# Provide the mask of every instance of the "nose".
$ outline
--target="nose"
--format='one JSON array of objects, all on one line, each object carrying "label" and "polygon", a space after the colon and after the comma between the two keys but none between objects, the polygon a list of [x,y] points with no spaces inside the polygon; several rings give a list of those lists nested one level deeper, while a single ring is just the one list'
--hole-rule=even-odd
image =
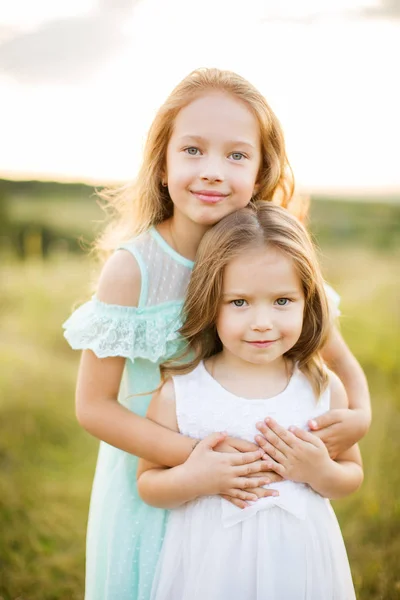
[{"label": "nose", "polygon": [[252,331],[258,331],[263,332],[271,330],[273,328],[273,324],[271,316],[270,311],[264,309],[260,309],[256,311],[253,317],[253,321],[251,327]]},{"label": "nose", "polygon": [[223,170],[220,158],[218,157],[209,156],[202,164],[202,170],[200,176],[203,181],[212,182],[220,182],[224,180]]}]

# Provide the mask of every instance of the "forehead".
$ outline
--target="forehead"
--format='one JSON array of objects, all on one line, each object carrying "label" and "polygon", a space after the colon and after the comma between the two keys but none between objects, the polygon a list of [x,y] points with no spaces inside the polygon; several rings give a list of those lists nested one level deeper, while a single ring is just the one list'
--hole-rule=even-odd
[{"label": "forehead", "polygon": [[210,92],[202,95],[180,110],[174,123],[173,137],[181,137],[189,135],[203,137],[207,139],[211,139],[217,136],[227,136],[231,139],[236,138],[243,138],[253,143],[259,143],[260,135],[260,130],[257,119],[247,104],[243,101],[223,92]]},{"label": "forehead", "polygon": [[293,259],[278,249],[273,247],[264,246],[250,249],[245,249],[239,256],[235,258],[226,266],[223,281],[224,294],[231,289],[238,289],[252,293],[266,293],[276,290],[302,290],[302,284]]}]

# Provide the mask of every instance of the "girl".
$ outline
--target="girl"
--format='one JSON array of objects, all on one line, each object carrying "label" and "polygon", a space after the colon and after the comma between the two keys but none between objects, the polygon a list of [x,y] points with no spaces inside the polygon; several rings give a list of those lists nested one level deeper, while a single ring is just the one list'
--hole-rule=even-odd
[{"label": "girl", "polygon": [[355,446],[342,453],[333,461],[323,443],[305,430],[307,422],[330,408],[347,407],[347,398],[340,380],[324,368],[318,353],[324,342],[329,324],[328,313],[322,278],[310,240],[301,224],[286,211],[271,204],[257,203],[225,218],[205,235],[200,245],[184,308],[185,322],[180,331],[195,356],[187,364],[163,366],[164,375],[172,375],[152,398],[148,412],[149,419],[199,440],[218,429],[226,429],[230,435],[252,440],[256,434],[255,424],[267,414],[281,422],[284,428],[268,420],[279,435],[280,443],[264,443],[268,455],[275,455],[274,467],[287,481],[275,484],[280,495],[261,499],[242,511],[215,496],[201,497],[193,485],[190,490],[186,486],[197,449],[181,468],[173,485],[166,481],[165,467],[139,460],[138,492],[147,503],[166,508],[182,507],[171,511],[151,597],[155,600],[228,600],[235,599],[346,600],[355,597],[345,548],[334,513],[324,497],[340,497],[357,489],[363,478],[359,449]]},{"label": "girl", "polygon": [[[87,539],[86,600],[147,600],[165,527],[166,512],[148,506],[139,499],[136,487],[137,456],[171,467],[184,463],[191,454],[194,440],[163,427],[144,417],[151,397],[147,392],[159,386],[159,364],[180,351],[181,343],[178,334],[182,304],[199,242],[206,231],[225,216],[247,205],[253,199],[278,202],[289,208],[292,186],[281,128],[274,114],[261,94],[244,79],[233,73],[204,68],[192,73],[180,83],[157,113],[147,138],[143,164],[134,187],[113,199],[122,218],[112,224],[101,244],[103,249],[117,249],[105,263],[94,298],[79,308],[65,324],[65,336],[73,348],[83,350],[76,391],[76,412],[80,424],[92,434],[102,440],[92,494]],[[265,461],[260,460],[261,447],[217,433],[195,453],[199,459],[195,485],[205,494],[223,494],[242,507],[247,500],[272,492],[261,487],[265,482]],[[352,410],[334,409],[316,420],[317,431],[333,456],[365,435],[369,422],[369,399],[364,374],[335,329],[327,342],[327,356],[345,385]],[[167,474],[173,480],[177,471],[170,469]]]}]

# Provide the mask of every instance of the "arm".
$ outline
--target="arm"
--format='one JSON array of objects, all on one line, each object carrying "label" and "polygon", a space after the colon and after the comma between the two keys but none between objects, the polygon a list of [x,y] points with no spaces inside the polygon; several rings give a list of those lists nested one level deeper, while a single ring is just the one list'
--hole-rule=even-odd
[{"label": "arm", "polygon": [[[363,480],[362,460],[358,445],[355,445],[338,455],[334,461],[328,457],[328,461],[324,462],[327,468],[315,468],[308,479],[307,483],[316,491],[323,496],[333,499],[344,497],[356,491],[360,486]],[[337,376],[331,373],[330,379],[331,397],[331,407],[333,410],[338,409],[346,409],[348,403],[345,389],[342,383]],[[301,440],[301,433],[307,433],[302,430],[298,430],[298,436]]]},{"label": "arm", "polygon": [[364,373],[359,363],[350,350],[336,326],[333,326],[330,333],[328,340],[322,350],[322,356],[328,367],[335,372],[344,385],[348,399],[348,408],[361,411],[364,415],[366,428],[365,434],[369,426],[371,419],[371,408],[368,384]]},{"label": "arm", "polygon": [[[263,433],[263,437],[258,435],[257,440],[268,455],[266,459],[269,466],[286,479],[309,484],[315,491],[326,497],[333,498],[340,498],[353,492],[362,484],[363,474],[359,449],[355,446],[340,454],[335,461],[331,459],[325,446],[316,436],[299,428],[292,427],[287,430],[271,419],[266,419],[266,423],[260,423],[256,426]],[[344,409],[347,405],[347,397],[343,386],[338,377],[332,373],[330,381],[331,393],[331,405],[333,409]]]},{"label": "arm", "polygon": [[[82,356],[78,376],[76,395],[76,413],[79,423],[90,433],[100,439],[129,453],[144,457],[155,462],[161,462],[170,466],[181,464],[187,459],[192,449],[194,440],[157,424],[134,413],[118,403],[117,398],[126,358],[118,357],[98,358],[91,350],[84,350]],[[97,297],[105,303],[126,306],[136,306],[140,295],[141,277],[139,268],[134,258],[128,252],[120,251],[111,256],[104,268],[99,283]]]},{"label": "arm", "polygon": [[371,420],[371,411],[368,385],[363,370],[343,339],[337,328],[333,326],[329,338],[322,351],[322,355],[327,364],[340,378],[346,390],[349,400],[349,406],[350,410],[341,408],[334,409],[309,422],[309,427],[326,445],[330,454],[334,458],[362,438],[368,430]]},{"label": "arm", "polygon": [[[138,490],[141,497],[148,504],[163,508],[175,508],[202,495],[212,495],[222,493],[232,495],[243,500],[256,500],[257,496],[244,490],[231,489],[238,486],[238,478],[260,471],[260,459],[263,453],[259,450],[247,455],[252,455],[252,464],[244,464],[244,454],[223,453],[213,452],[213,449],[226,435],[217,433],[209,436],[198,444],[185,464],[169,469],[157,464],[141,459],[139,463],[137,475],[138,481]],[[147,417],[163,426],[174,431],[178,430],[176,418],[175,392],[172,380],[168,380],[153,396],[148,409]],[[265,484],[265,476],[257,479],[248,478],[246,487],[257,487]]]}]

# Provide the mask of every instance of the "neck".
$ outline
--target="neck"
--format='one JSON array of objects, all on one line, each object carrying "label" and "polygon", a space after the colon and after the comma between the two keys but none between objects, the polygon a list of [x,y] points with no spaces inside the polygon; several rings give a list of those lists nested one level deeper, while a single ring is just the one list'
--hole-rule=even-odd
[{"label": "neck", "polygon": [[241,397],[250,399],[257,398],[267,398],[275,396],[285,390],[289,383],[291,372],[291,365],[287,364],[284,358],[280,357],[268,363],[260,364],[250,363],[246,361],[242,361],[224,349],[221,353],[206,361],[207,368],[212,376],[224,387],[229,391]]},{"label": "neck", "polygon": [[282,376],[286,377],[291,370],[291,365],[287,362],[283,356],[278,357],[270,362],[261,364],[253,363],[242,360],[224,348],[215,358],[215,363],[228,370],[234,378],[237,375],[240,379],[244,375],[253,379],[267,379],[278,376],[278,377]]},{"label": "neck", "polygon": [[184,222],[174,216],[158,225],[157,229],[172,248],[181,255],[190,260],[194,261],[198,247],[203,236],[209,227],[186,221]]}]

